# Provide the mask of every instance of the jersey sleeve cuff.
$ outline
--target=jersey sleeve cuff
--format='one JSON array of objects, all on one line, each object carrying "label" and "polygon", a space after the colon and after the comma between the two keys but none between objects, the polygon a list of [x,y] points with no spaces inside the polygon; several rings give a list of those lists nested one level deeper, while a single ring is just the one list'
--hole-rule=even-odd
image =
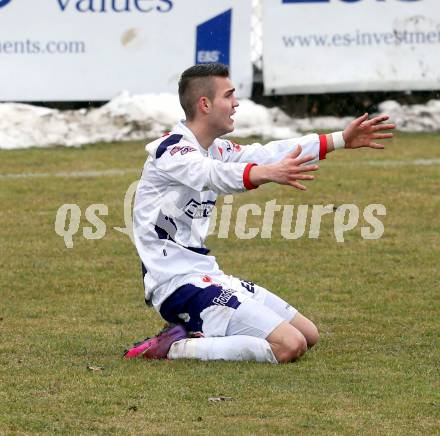
[{"label": "jersey sleeve cuff", "polygon": [[319,135],[320,146],[319,151],[319,160],[321,160],[326,159],[327,149],[328,151],[327,136],[324,134],[320,134],[322,135]]},{"label": "jersey sleeve cuff", "polygon": [[243,174],[243,181],[244,187],[248,190],[256,189],[259,186],[256,186],[251,183],[249,174],[252,167],[257,166],[257,164],[253,163],[248,163],[245,168]]}]

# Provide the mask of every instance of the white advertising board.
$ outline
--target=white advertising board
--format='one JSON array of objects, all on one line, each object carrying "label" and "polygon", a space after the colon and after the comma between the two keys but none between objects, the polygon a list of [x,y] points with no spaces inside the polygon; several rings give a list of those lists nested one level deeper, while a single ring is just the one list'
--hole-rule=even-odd
[{"label": "white advertising board", "polygon": [[218,0],[214,1],[194,0],[0,0],[0,101],[54,101],[107,100],[124,90],[134,93],[153,93],[168,92],[177,93],[177,81],[182,71],[195,63],[222,62],[230,65],[231,73],[239,97],[248,97],[251,91],[252,73],[250,47],[251,0]]},{"label": "white advertising board", "polygon": [[265,94],[290,94],[365,91],[425,90],[440,89],[440,0],[263,0],[263,57]]}]

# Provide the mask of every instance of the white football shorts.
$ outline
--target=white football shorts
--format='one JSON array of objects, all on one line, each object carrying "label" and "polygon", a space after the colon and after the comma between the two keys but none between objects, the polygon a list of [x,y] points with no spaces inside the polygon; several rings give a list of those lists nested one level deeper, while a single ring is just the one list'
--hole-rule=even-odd
[{"label": "white football shorts", "polygon": [[202,276],[192,275],[187,277],[186,284],[181,286],[165,300],[160,309],[161,316],[169,322],[182,324],[190,333],[202,335],[206,337],[244,335],[265,338],[284,321],[290,322],[296,315],[298,311],[282,299],[266,289],[251,282],[223,274],[212,276]]}]

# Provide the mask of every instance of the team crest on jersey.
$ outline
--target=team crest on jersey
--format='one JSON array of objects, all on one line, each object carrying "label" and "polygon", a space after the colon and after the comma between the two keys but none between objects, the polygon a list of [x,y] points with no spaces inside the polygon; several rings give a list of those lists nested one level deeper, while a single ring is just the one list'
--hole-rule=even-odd
[{"label": "team crest on jersey", "polygon": [[195,148],[188,146],[176,146],[172,148],[170,152],[171,156],[173,156],[177,153],[180,152],[181,155],[184,155],[190,152],[192,152],[196,150]]}]

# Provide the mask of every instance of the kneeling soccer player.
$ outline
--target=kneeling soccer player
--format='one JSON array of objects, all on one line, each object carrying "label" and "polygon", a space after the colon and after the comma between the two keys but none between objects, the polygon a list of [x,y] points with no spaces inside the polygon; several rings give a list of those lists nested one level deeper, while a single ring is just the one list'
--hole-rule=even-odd
[{"label": "kneeling soccer player", "polygon": [[134,234],[136,246],[142,262],[146,302],[154,307],[170,325],[158,335],[137,344],[125,353],[125,357],[215,360],[247,360],[276,363],[289,362],[298,358],[318,342],[318,330],[312,322],[287,303],[266,289],[252,283],[225,274],[204,245],[209,226],[209,218],[218,194],[233,194],[257,188],[261,184],[272,182],[304,190],[301,181],[314,179],[310,173],[319,169],[315,163],[336,148],[383,148],[376,140],[392,137],[393,124],[382,124],[388,118],[385,114],[368,120],[368,113],[352,121],[343,131],[325,135],[312,134],[301,137],[271,142],[265,146],[258,144],[241,146],[219,137],[234,130],[233,116],[238,105],[227,67],[220,64],[195,65],[183,72],[179,82],[179,97],[186,116],[169,134],[147,145],[148,157],[137,189],[134,208]]}]

